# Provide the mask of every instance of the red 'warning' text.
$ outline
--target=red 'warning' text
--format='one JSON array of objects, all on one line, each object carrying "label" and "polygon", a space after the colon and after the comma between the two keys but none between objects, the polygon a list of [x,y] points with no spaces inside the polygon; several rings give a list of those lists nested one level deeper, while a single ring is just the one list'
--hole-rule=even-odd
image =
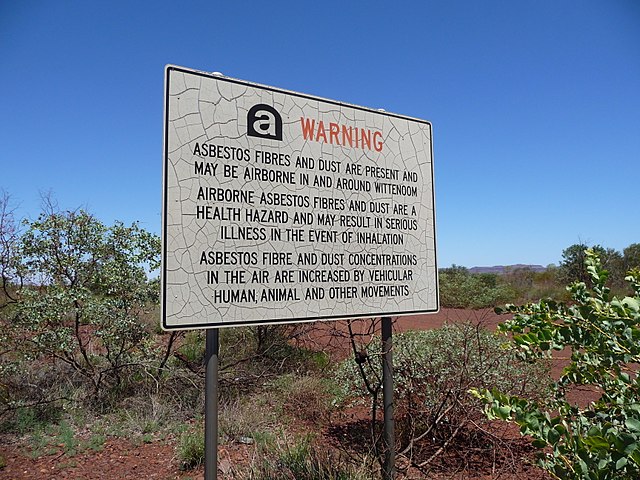
[{"label": "red 'warning' text", "polygon": [[303,136],[305,140],[332,144],[381,152],[383,147],[382,133],[379,131],[343,125],[337,123],[331,122],[326,125],[323,121],[301,117],[300,119]]}]

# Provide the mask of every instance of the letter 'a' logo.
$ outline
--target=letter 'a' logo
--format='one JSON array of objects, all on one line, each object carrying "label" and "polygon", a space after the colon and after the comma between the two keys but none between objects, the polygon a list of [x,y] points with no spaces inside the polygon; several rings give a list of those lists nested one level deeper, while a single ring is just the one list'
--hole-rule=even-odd
[{"label": "letter 'a' logo", "polygon": [[263,104],[259,104],[252,107],[247,114],[247,134],[252,137],[267,138],[282,141],[282,117],[273,107]]}]

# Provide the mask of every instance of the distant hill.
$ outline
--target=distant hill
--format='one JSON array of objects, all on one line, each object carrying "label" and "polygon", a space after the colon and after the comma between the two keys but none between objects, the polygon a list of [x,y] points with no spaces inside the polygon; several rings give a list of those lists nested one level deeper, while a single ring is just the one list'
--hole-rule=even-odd
[{"label": "distant hill", "polygon": [[478,274],[479,273],[486,273],[503,274],[509,271],[520,269],[527,269],[531,270],[535,272],[541,272],[546,270],[546,266],[538,265],[516,264],[514,265],[508,265],[504,266],[502,265],[486,267],[473,267],[468,269],[470,273]]}]

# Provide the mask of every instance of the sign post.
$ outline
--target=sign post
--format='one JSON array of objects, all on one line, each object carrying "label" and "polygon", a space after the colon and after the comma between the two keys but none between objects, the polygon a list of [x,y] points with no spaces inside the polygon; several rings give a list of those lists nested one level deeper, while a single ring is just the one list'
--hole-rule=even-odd
[{"label": "sign post", "polygon": [[395,439],[394,424],[393,401],[393,372],[392,349],[392,319],[388,317],[383,317],[381,321],[382,352],[383,358],[383,419],[384,425],[383,438],[385,446],[383,468],[383,480],[393,480],[395,473]]},{"label": "sign post", "polygon": [[[393,412],[391,345],[391,317],[432,313],[439,309],[438,295],[433,174],[432,125],[427,121],[175,66],[165,67],[162,266],[161,273],[162,327],[167,330],[207,329],[206,437],[208,454],[217,438],[217,394],[218,328],[307,321],[383,317],[385,388],[385,439],[389,458],[385,470],[393,476]],[[215,456],[206,463],[206,471],[215,477]]]},{"label": "sign post", "polygon": [[206,372],[205,383],[205,470],[205,480],[217,480],[217,458],[218,436],[218,382],[219,360],[219,329],[206,329],[206,338],[205,361]]}]

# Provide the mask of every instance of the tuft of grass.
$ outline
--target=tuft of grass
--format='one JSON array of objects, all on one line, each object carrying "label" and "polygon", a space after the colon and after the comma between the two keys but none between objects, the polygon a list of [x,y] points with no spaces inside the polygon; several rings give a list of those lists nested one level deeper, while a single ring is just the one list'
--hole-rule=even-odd
[{"label": "tuft of grass", "polygon": [[106,436],[95,432],[85,439],[80,438],[76,435],[76,431],[72,425],[66,421],[61,421],[58,425],[50,424],[32,431],[28,436],[29,456],[35,459],[45,455],[49,455],[60,454],[60,448],[67,457],[71,457],[88,449],[95,451],[101,451],[104,447]]},{"label": "tuft of grass", "polygon": [[[278,435],[274,432],[267,431],[263,432],[255,432],[252,437],[255,442],[256,446],[263,449],[267,449],[277,441]],[[283,436],[282,432],[280,432],[280,436]]]},{"label": "tuft of grass", "polygon": [[41,430],[36,430],[32,432],[29,438],[29,442],[30,450],[29,455],[32,459],[36,459],[43,455],[45,449],[49,444],[48,440],[45,436]]},{"label": "tuft of grass", "polygon": [[124,438],[128,439],[137,444],[148,443],[156,439],[162,438],[168,435],[182,433],[185,422],[189,417],[193,418],[193,413],[184,412],[174,406],[169,398],[156,394],[145,394],[132,397],[121,403],[118,409],[102,415],[91,423],[90,430],[95,434]]},{"label": "tuft of grass", "polygon": [[196,468],[204,462],[205,456],[205,447],[204,430],[201,426],[200,428],[192,428],[182,433],[177,446],[177,453],[181,470],[188,470]]},{"label": "tuft of grass", "polygon": [[268,433],[276,422],[275,413],[273,407],[265,403],[264,397],[255,396],[245,400],[238,399],[233,402],[227,403],[222,407],[219,418],[219,428],[222,435],[233,441],[237,441],[243,437],[248,437],[256,440],[256,437]]},{"label": "tuft of grass", "polygon": [[326,352],[322,351],[317,351],[307,350],[309,360],[311,364],[314,369],[322,371],[327,369],[330,365],[331,362],[330,357]]},{"label": "tuft of grass", "polygon": [[286,413],[298,419],[311,423],[317,423],[329,417],[331,406],[332,395],[329,381],[321,377],[308,375],[308,376],[297,377],[282,391],[283,401],[283,408]]},{"label": "tuft of grass", "polygon": [[96,434],[92,434],[88,441],[83,445],[83,449],[87,448],[95,452],[101,451],[103,450],[106,439],[105,435]]},{"label": "tuft of grass", "polygon": [[18,433],[23,434],[30,432],[35,430],[41,426],[41,422],[39,420],[35,408],[24,407],[18,409],[16,413],[15,424],[15,429]]},{"label": "tuft of grass", "polygon": [[13,416],[0,427],[0,431],[13,432],[23,435],[39,430],[44,430],[48,425],[57,423],[61,418],[61,411],[57,406],[49,405],[42,405],[40,406],[27,406],[18,408],[15,412]]},{"label": "tuft of grass", "polygon": [[351,460],[336,452],[326,449],[322,449],[313,444],[312,436],[308,435],[289,443],[272,443],[261,449],[252,465],[249,477],[258,480],[280,480],[284,478],[294,478],[298,480],[370,480],[372,476],[372,462],[367,461],[355,466]]},{"label": "tuft of grass", "polygon": [[58,437],[58,443],[63,445],[64,452],[69,455],[72,456],[76,454],[78,450],[79,443],[75,436],[75,433],[68,423],[62,422],[58,425],[57,432],[53,431],[54,437]]},{"label": "tuft of grass", "polygon": [[182,345],[179,347],[178,352],[183,355],[185,359],[192,363],[199,363],[203,361],[206,349],[204,334],[200,331],[190,331],[185,336]]}]

